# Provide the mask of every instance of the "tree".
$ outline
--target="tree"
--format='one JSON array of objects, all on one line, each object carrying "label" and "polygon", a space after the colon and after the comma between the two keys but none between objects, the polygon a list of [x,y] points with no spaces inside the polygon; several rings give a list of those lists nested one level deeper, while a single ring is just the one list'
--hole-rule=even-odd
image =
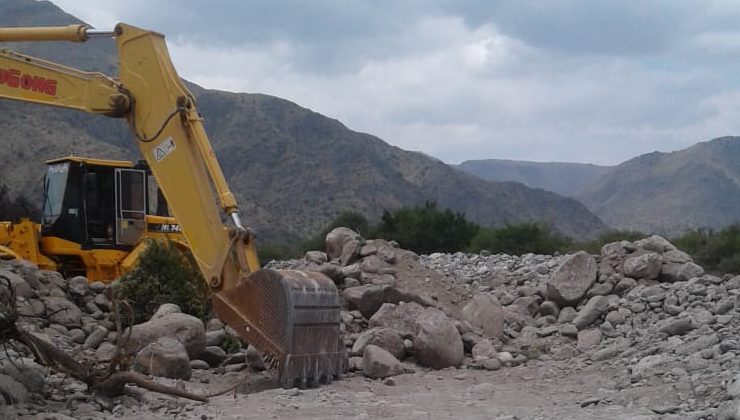
[{"label": "tree", "polygon": [[172,241],[165,241],[147,240],[147,247],[142,253],[136,265],[132,271],[121,278],[119,294],[124,299],[132,306],[136,324],[148,320],[163,303],[172,303],[178,305],[183,312],[205,320],[210,313],[209,289],[200,272],[190,251],[178,248]]},{"label": "tree", "polygon": [[519,255],[530,252],[540,254],[551,254],[557,251],[561,251],[571,243],[570,239],[556,233],[547,227],[536,223],[526,223],[528,224],[511,225],[499,229],[489,228],[481,229],[476,236],[471,239],[470,251],[478,252],[484,249],[496,253],[504,253],[512,255]]},{"label": "tree", "polygon": [[426,202],[423,207],[405,207],[393,212],[385,211],[379,224],[371,231],[373,237],[383,238],[397,241],[401,247],[418,253],[449,252],[456,252],[466,249],[471,239],[479,229],[478,225],[468,221],[463,213],[458,212],[454,213],[449,209],[439,210],[434,202]]}]

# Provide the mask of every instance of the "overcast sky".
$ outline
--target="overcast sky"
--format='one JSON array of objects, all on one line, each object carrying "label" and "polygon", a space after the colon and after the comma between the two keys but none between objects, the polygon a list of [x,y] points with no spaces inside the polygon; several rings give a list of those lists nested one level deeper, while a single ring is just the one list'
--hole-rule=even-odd
[{"label": "overcast sky", "polygon": [[51,0],[61,8],[96,27],[109,28],[120,21],[164,32],[180,75],[207,88],[268,94],[282,97],[340,121],[353,130],[370,133],[404,149],[422,151],[449,163],[488,158],[616,164],[643,153],[676,150],[719,136],[740,134],[740,1],[682,0],[651,1],[567,0],[560,1],[430,0],[325,0],[303,1],[257,0]]}]

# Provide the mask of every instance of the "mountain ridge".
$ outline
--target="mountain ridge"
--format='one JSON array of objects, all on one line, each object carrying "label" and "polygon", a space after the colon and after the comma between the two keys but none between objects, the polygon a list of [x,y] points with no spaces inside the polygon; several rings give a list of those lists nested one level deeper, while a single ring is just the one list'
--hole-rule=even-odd
[{"label": "mountain ridge", "polygon": [[721,229],[740,220],[740,170],[736,163],[740,155],[740,137],[726,136],[695,144],[688,148],[672,152],[655,152],[635,157],[615,167],[576,197],[603,218],[605,222],[617,228],[658,233],[668,235],[679,235],[688,230],[700,228]]},{"label": "mountain ridge", "polygon": [[[544,222],[575,238],[594,237],[607,227],[581,203],[552,193],[529,188],[517,183],[498,183],[485,181],[459,171],[437,160],[390,145],[375,136],[350,130],[341,123],[286,100],[266,95],[211,90],[186,82],[195,96],[213,147],[231,187],[241,204],[244,219],[266,238],[293,241],[317,232],[343,210],[358,211],[374,221],[383,211],[430,202],[465,213],[469,219],[483,225],[499,226],[524,222]],[[31,200],[40,196],[40,179],[43,173],[43,160],[69,154],[136,160],[139,155],[125,122],[77,112],[9,101],[0,101],[0,126],[4,132],[0,152],[0,175],[13,191],[28,193]],[[95,70],[112,74],[116,60],[114,43],[93,41],[59,48],[59,43],[11,44],[9,48],[86,70]],[[5,12],[0,18],[2,26],[68,24],[81,22],[50,3],[27,0],[0,0],[0,6]]]}]

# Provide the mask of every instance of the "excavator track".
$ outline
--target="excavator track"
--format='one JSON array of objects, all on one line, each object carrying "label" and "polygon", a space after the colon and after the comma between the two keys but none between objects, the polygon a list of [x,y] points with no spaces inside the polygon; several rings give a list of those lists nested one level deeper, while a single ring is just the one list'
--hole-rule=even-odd
[{"label": "excavator track", "polygon": [[340,300],[333,281],[321,273],[292,270],[279,270],[261,269],[242,279],[236,287],[214,293],[214,308],[220,319],[233,328],[247,341],[275,361],[281,385],[286,388],[295,387],[310,387],[320,383],[327,383],[345,371],[346,359],[340,332]]}]

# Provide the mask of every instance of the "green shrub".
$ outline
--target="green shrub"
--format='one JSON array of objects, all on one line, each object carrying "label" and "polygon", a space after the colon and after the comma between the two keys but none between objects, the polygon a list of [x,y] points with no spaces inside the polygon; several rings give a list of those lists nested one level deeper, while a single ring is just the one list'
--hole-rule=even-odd
[{"label": "green shrub", "polygon": [[498,229],[494,228],[482,228],[471,240],[469,250],[473,252],[479,252],[484,249],[494,253],[505,253],[511,255],[521,255],[530,252],[540,254],[552,254],[557,251],[561,251],[571,245],[570,239],[559,234],[545,226],[535,223],[513,225]]},{"label": "green shrub", "polygon": [[285,260],[297,258],[301,257],[301,252],[293,246],[284,243],[274,242],[265,242],[258,245],[257,250],[258,256],[261,264],[264,265],[273,260]]},{"label": "green shrub", "polygon": [[234,337],[230,335],[226,335],[220,347],[227,353],[230,354],[235,353],[243,348],[242,343],[239,339]]},{"label": "green shrub", "polygon": [[443,211],[438,209],[435,203],[426,202],[423,207],[405,207],[393,212],[385,211],[380,222],[371,232],[372,238],[381,238],[397,241],[401,247],[419,253],[429,254],[435,252],[454,252],[461,251],[467,248],[470,241],[479,230],[479,226],[474,223],[467,221],[464,214],[459,212],[455,213],[448,209]]},{"label": "green shrub", "polygon": [[675,246],[691,255],[695,262],[711,272],[730,273],[740,273],[740,224],[734,224],[719,231],[704,229],[692,230],[677,238],[670,240]]},{"label": "green shrub", "polygon": [[191,253],[180,249],[172,242],[149,240],[134,269],[120,279],[119,296],[127,301],[132,307],[134,311],[134,322],[139,323],[147,321],[163,303],[172,303],[178,305],[183,312],[205,320],[211,312],[209,289],[200,272]]}]

